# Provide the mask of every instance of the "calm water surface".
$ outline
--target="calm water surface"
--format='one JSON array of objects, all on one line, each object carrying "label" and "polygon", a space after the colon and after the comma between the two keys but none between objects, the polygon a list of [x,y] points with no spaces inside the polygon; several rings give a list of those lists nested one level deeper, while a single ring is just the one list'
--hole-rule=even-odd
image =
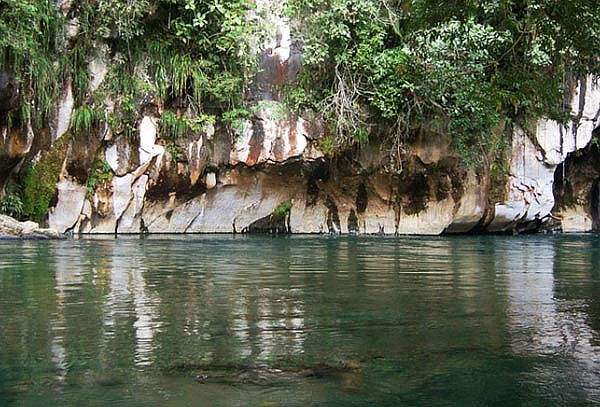
[{"label": "calm water surface", "polygon": [[252,237],[206,236],[197,237],[101,238],[52,242],[0,242],[0,406],[276,406],[527,405],[532,406],[600,404],[600,236],[570,236],[414,238]]}]

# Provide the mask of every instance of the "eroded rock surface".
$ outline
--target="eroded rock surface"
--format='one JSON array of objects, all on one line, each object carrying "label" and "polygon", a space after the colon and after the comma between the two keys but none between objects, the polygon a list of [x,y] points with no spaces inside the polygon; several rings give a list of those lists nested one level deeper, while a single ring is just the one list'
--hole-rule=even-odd
[{"label": "eroded rock surface", "polygon": [[[132,168],[126,148],[110,144],[106,151],[107,160],[117,175],[109,188],[96,194],[93,200],[91,218],[79,224],[79,231],[85,233],[235,233],[270,229],[267,221],[283,202],[291,202],[291,208],[284,230],[295,233],[432,234],[478,231],[506,232],[534,230],[553,216],[556,162],[563,160],[579,146],[588,143],[597,124],[591,117],[591,112],[597,108],[597,88],[587,85],[585,104],[581,104],[581,119],[591,121],[592,126],[578,126],[570,141],[558,138],[548,129],[556,123],[541,121],[534,136],[518,128],[513,135],[511,164],[503,202],[491,202],[489,196],[490,184],[486,177],[461,168],[458,158],[452,157],[446,140],[438,135],[423,135],[401,174],[386,173],[381,164],[386,160],[383,152],[372,148],[333,162],[314,154],[311,140],[318,139],[318,134],[310,134],[311,126],[299,119],[292,123],[303,126],[302,132],[290,133],[289,121],[262,126],[260,138],[256,134],[255,123],[248,123],[244,134],[230,145],[229,160],[219,163],[214,145],[219,140],[211,133],[186,140],[182,162],[160,145],[154,118],[145,117],[140,124],[140,168],[123,174],[125,168]],[[590,229],[594,219],[571,212],[563,217],[565,231]],[[52,220],[50,225],[63,227],[56,221]],[[71,224],[75,218],[71,215],[66,223]]]},{"label": "eroded rock surface", "polygon": [[[537,227],[540,221],[550,219],[555,205],[554,188],[554,175],[558,165],[564,162],[570,154],[587,146],[591,141],[595,130],[600,126],[600,90],[594,78],[590,77],[579,80],[571,100],[571,108],[576,120],[565,125],[549,120],[539,120],[535,134],[527,134],[519,128],[514,134],[511,164],[507,197],[506,201],[495,205],[495,217],[489,227],[488,231],[525,230]],[[565,229],[571,231],[585,231],[572,225],[590,225],[579,221],[566,225]]]}]

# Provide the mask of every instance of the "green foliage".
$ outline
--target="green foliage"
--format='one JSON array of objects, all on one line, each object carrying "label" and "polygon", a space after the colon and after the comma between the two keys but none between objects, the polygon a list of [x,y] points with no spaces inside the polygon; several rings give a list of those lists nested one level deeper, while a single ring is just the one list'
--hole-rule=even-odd
[{"label": "green foliage", "polygon": [[[160,104],[188,109],[202,121],[204,116],[242,107],[249,79],[255,71],[256,54],[249,49],[256,40],[259,27],[248,15],[255,6],[252,0],[91,0],[73,2],[69,16],[78,16],[78,30],[74,37],[65,40],[67,18],[63,17],[54,0],[0,0],[0,69],[16,72],[22,85],[24,99],[31,108],[28,117],[20,117],[17,111],[10,118],[23,124],[31,117],[38,128],[46,124],[66,85],[72,83],[76,105],[81,106],[74,114],[74,135],[106,120],[113,131],[133,139],[142,101],[147,95],[156,94]],[[89,117],[90,110],[105,109],[104,99],[90,93],[88,65],[98,51],[107,46],[112,60],[103,90],[95,92],[116,101],[115,111],[106,117]]]},{"label": "green foliage", "polygon": [[56,195],[56,187],[66,154],[68,136],[65,135],[55,143],[51,149],[43,154],[38,162],[29,167],[25,174],[23,182],[23,216],[39,221],[45,216],[52,201]]},{"label": "green foliage", "polygon": [[175,139],[181,138],[188,134],[189,129],[185,118],[178,117],[176,113],[171,112],[167,111],[162,114],[160,124],[162,132],[166,138]]},{"label": "green foliage", "polygon": [[105,187],[109,185],[114,177],[114,173],[111,168],[109,164],[106,160],[102,160],[97,158],[93,163],[90,169],[87,180],[86,184],[87,194],[88,199],[91,198],[99,187]]},{"label": "green foliage", "polygon": [[210,115],[201,115],[200,117],[192,118],[181,117],[176,113],[169,111],[164,111],[160,119],[161,136],[166,139],[175,140],[185,137],[192,134],[198,134],[205,130],[205,124],[215,124],[215,117]]},{"label": "green foliage", "polygon": [[26,98],[31,101],[34,109],[30,112],[38,124],[49,114],[60,94],[63,79],[56,72],[55,61],[60,65],[64,62],[59,60],[57,41],[63,29],[63,21],[53,2],[46,0],[0,0],[0,69],[15,72],[23,88],[27,90]]},{"label": "green foliage", "polygon": [[9,183],[5,189],[5,193],[4,197],[0,201],[0,214],[8,215],[16,219],[21,219],[23,215],[23,210],[22,193],[21,189],[18,184],[13,183]]},{"label": "green foliage", "polygon": [[271,120],[282,120],[288,118],[288,113],[287,106],[281,103],[273,101],[261,101],[255,105],[250,108],[250,112],[255,115],[261,115],[265,118]]},{"label": "green foliage", "polygon": [[173,141],[168,141],[166,145],[165,146],[166,151],[171,155],[174,161],[179,161],[183,160],[185,156],[185,152],[184,148],[178,145]]},{"label": "green foliage", "polygon": [[97,13],[102,22],[98,25],[98,34],[106,39],[115,39],[129,41],[143,34],[142,19],[149,14],[152,9],[148,0],[123,1],[119,0],[100,0],[95,2],[97,7],[90,8],[90,12]]},{"label": "green foliage", "polygon": [[335,142],[335,138],[331,135],[327,135],[327,136],[321,138],[317,140],[316,144],[316,148],[320,151],[327,156],[330,156],[334,155],[336,146]]},{"label": "green foliage", "polygon": [[272,216],[277,217],[281,217],[287,214],[291,211],[292,205],[292,204],[291,200],[286,200],[278,205],[278,207],[273,211]]},{"label": "green foliage", "polygon": [[287,14],[300,22],[292,36],[303,44],[305,71],[289,98],[291,106],[321,112],[335,132],[336,146],[364,141],[365,131],[383,134],[399,143],[422,129],[430,129],[430,123],[446,123],[444,131],[450,132],[457,150],[469,163],[480,164],[494,156],[498,143],[495,130],[503,119],[520,122],[530,117],[544,116],[561,120],[570,119],[563,106],[563,99],[572,79],[584,74],[600,72],[600,3],[594,0],[579,0],[564,2],[544,0],[515,1],[511,0],[461,0],[443,3],[431,0],[288,0]]},{"label": "green foliage", "polygon": [[78,108],[74,110],[72,118],[71,124],[73,131],[77,134],[81,132],[88,131],[91,129],[96,117],[96,113],[91,108],[83,106]]},{"label": "green foliage", "polygon": [[0,214],[8,215],[16,219],[20,219],[23,214],[23,203],[20,196],[16,194],[6,194],[0,202]]},{"label": "green foliage", "polygon": [[249,119],[251,116],[250,112],[246,109],[237,108],[239,109],[235,109],[227,111],[222,114],[222,118],[223,122],[227,124],[234,132],[239,133],[243,132],[245,121]]}]

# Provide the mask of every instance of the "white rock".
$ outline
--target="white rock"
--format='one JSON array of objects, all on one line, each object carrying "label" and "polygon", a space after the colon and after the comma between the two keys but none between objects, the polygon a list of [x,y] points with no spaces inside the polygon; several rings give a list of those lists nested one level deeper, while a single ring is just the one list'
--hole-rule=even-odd
[{"label": "white rock", "polygon": [[66,37],[70,39],[71,39],[77,36],[79,32],[81,24],[77,18],[74,18],[69,20],[66,24]]},{"label": "white rock", "polygon": [[449,226],[453,219],[454,201],[451,196],[442,201],[434,202],[430,202],[425,210],[415,215],[401,215],[397,230],[397,234],[404,234],[411,235],[415,234],[426,235],[436,235],[440,234]]},{"label": "white rock", "polygon": [[70,80],[67,83],[60,102],[58,107],[56,131],[54,138],[54,141],[58,139],[68,131],[70,126],[71,119],[74,107],[74,101],[72,89],[72,84]]},{"label": "white rock", "polygon": [[105,51],[103,48],[101,53],[89,62],[88,69],[91,76],[91,80],[89,84],[89,90],[94,93],[100,86],[104,80],[108,72],[108,65],[106,61],[106,56]]},{"label": "white rock", "polygon": [[64,237],[54,229],[40,229],[38,224],[30,221],[20,222],[11,217],[4,215],[0,215],[0,235],[5,235],[25,237],[33,234],[46,236],[50,238],[60,238]]},{"label": "white rock", "polygon": [[131,174],[127,174],[126,176],[120,177],[115,176],[112,181],[112,189],[113,213],[114,217],[118,220],[127,208],[133,197],[132,185],[133,181],[133,177]]},{"label": "white rock", "polygon": [[39,224],[35,222],[31,221],[26,221],[21,223],[22,231],[21,229],[21,234],[25,235],[33,233],[38,229],[39,229]]},{"label": "white rock", "polygon": [[203,138],[201,135],[198,139],[193,141],[188,144],[187,155],[188,165],[190,176],[190,184],[195,185],[201,174],[202,168],[201,151],[203,143]]},{"label": "white rock", "polygon": [[233,166],[239,163],[247,163],[250,150],[250,141],[252,137],[253,133],[253,129],[252,122],[248,120],[245,120],[241,131],[236,134],[235,141],[233,144],[232,150],[230,154],[230,162]]},{"label": "white rock", "polygon": [[55,229],[61,233],[63,233],[72,228],[77,222],[82,211],[87,192],[87,188],[67,178],[62,178],[57,185],[58,193],[58,201],[56,206],[50,209],[49,216],[49,223],[50,227]]},{"label": "white rock", "polygon": [[593,222],[589,214],[586,213],[585,208],[579,206],[575,206],[562,210],[560,214],[562,227],[563,232],[568,233],[583,233],[592,231],[593,226]]},{"label": "white rock", "polygon": [[155,147],[157,132],[157,128],[156,119],[146,115],[142,120],[139,126],[139,135],[140,145],[139,149],[140,157],[140,164],[144,164],[150,161],[159,152]]},{"label": "white rock", "polygon": [[144,204],[144,200],[147,188],[149,178],[147,174],[142,175],[133,183],[132,188],[133,198],[119,220],[118,227],[118,233],[139,233],[141,224],[141,215]]},{"label": "white rock", "polygon": [[114,172],[116,172],[119,167],[119,161],[117,144],[115,143],[114,143],[107,148],[105,152],[105,157],[107,162],[113,171]]},{"label": "white rock", "polygon": [[217,181],[216,174],[213,172],[208,172],[205,177],[205,180],[206,188],[210,190],[211,189],[215,188],[216,184],[217,186]]}]

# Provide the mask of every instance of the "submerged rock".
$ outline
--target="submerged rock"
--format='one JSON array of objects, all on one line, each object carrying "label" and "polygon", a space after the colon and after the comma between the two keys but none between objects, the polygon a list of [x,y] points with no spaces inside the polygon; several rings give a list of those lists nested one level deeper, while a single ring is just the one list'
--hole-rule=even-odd
[{"label": "submerged rock", "polygon": [[234,385],[242,384],[247,385],[266,386],[281,385],[301,379],[315,377],[313,378],[342,377],[349,373],[362,373],[362,364],[356,360],[348,362],[305,364],[287,364],[267,366],[259,365],[231,364],[211,364],[201,365],[185,364],[174,366],[167,370],[174,372],[184,372],[190,374],[194,381],[202,384],[211,383]]}]

